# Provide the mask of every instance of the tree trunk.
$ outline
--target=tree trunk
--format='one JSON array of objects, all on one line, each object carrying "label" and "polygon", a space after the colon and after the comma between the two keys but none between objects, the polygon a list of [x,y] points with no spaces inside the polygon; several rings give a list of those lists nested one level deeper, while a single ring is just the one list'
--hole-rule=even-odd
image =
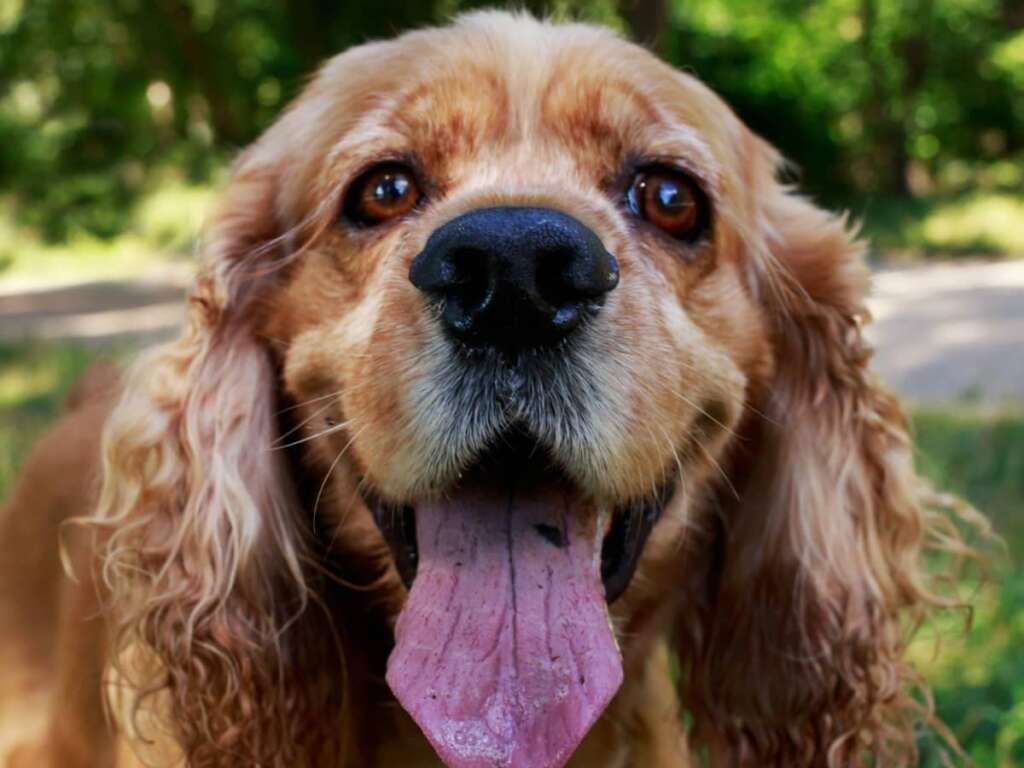
[{"label": "tree trunk", "polygon": [[620,11],[628,26],[634,40],[648,47],[656,53],[662,53],[665,37],[665,28],[668,17],[666,0],[619,0]]},{"label": "tree trunk", "polygon": [[331,33],[335,8],[329,0],[300,0],[286,4],[288,17],[292,27],[296,50],[302,62],[303,71],[311,73],[323,62],[326,57],[340,51],[332,49],[331,40]]},{"label": "tree trunk", "polygon": [[1007,32],[1013,32],[1024,28],[1024,4],[1018,0],[1002,0],[1000,7],[1000,15]]},{"label": "tree trunk", "polygon": [[[524,2],[518,3],[512,7],[519,7],[527,11],[537,18],[542,19],[546,18],[550,15],[552,3],[548,0],[524,0]],[[482,7],[489,5],[485,3]]]},{"label": "tree trunk", "polygon": [[219,54],[213,49],[207,36],[195,28],[191,7],[180,0],[166,0],[153,4],[152,8],[166,20],[169,32],[175,41],[188,68],[188,72],[210,108],[210,120],[218,142],[238,146],[247,143],[251,137],[244,131],[229,97],[229,87],[225,87],[219,67]]},{"label": "tree trunk", "polygon": [[902,195],[909,195],[909,189],[906,178],[906,131],[902,120],[891,117],[891,111],[886,108],[890,101],[900,97],[890,91],[887,85],[883,63],[879,61],[875,51],[875,24],[877,18],[875,0],[860,0],[860,16],[862,24],[861,46],[863,55],[869,71],[870,88],[864,109],[865,127],[873,136],[877,151],[872,159],[878,165],[877,180],[882,191]]}]

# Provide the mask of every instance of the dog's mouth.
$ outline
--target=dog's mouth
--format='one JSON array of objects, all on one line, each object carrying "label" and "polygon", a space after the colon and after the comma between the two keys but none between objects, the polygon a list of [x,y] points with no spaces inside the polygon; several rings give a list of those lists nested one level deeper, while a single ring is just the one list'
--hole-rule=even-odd
[{"label": "dog's mouth", "polygon": [[[674,492],[674,482],[668,481],[647,497],[616,505],[603,514],[604,532],[601,549],[601,575],[606,601],[609,605],[619,598],[630,584],[649,535]],[[473,484],[526,492],[532,487],[547,485],[562,487],[569,494],[575,493],[573,484],[550,460],[545,449],[526,436],[504,437],[474,463],[473,467],[463,475],[462,484]],[[417,573],[419,557],[415,511],[415,506],[391,504],[369,491],[364,491],[363,498],[387,542],[399,574],[406,588],[411,588]],[[557,523],[538,522],[535,527],[536,533],[558,549],[564,546],[563,532]]]},{"label": "dog's mouth", "polygon": [[669,486],[650,499],[613,507],[597,503],[575,486],[536,442],[520,433],[505,436],[475,462],[445,498],[401,507],[367,499],[392,552],[399,571],[410,590],[395,630],[395,648],[388,662],[387,681],[404,708],[413,716],[446,764],[453,768],[501,765],[555,768],[564,764],[621,684],[623,668],[606,607],[628,587],[649,534],[671,493]]}]

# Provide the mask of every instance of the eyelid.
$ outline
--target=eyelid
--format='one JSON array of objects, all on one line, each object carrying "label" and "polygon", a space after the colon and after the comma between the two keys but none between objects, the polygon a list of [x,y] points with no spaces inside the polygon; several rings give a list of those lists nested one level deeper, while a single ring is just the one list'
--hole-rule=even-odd
[{"label": "eyelid", "polygon": [[634,158],[627,166],[628,175],[626,180],[630,182],[638,174],[660,168],[679,173],[691,179],[696,187],[707,199],[712,205],[717,204],[718,200],[713,180],[699,169],[687,158],[671,155],[643,155]]},{"label": "eyelid", "polygon": [[355,182],[364,177],[375,168],[394,165],[408,169],[413,179],[421,190],[429,189],[426,176],[423,172],[417,157],[412,154],[397,152],[380,152],[371,157],[363,159],[348,172],[344,174],[338,183],[343,195],[347,194]]}]

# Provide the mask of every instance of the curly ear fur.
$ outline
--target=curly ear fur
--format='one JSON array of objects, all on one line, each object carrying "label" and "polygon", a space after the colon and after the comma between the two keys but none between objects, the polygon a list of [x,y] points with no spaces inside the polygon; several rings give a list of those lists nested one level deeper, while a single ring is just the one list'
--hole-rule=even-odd
[{"label": "curly ear fur", "polygon": [[[329,625],[308,604],[316,598],[305,567],[307,541],[282,451],[275,451],[277,373],[254,328],[262,280],[259,259],[276,232],[274,169],[249,160],[237,171],[204,249],[202,269],[189,297],[187,324],[180,338],[138,360],[106,429],[104,444],[105,480],[96,521],[111,532],[104,566],[116,627],[116,681],[134,692],[126,726],[144,742],[156,735],[140,731],[139,711],[169,715],[172,738],[195,766],[324,764],[340,738],[340,684],[330,668],[340,664]],[[122,689],[114,708],[126,712]]]},{"label": "curly ear fur", "polygon": [[756,276],[770,322],[775,372],[769,381],[755,384],[730,476],[736,493],[722,493],[712,554],[690,606],[681,618],[684,701],[694,710],[697,737],[709,745],[716,766],[846,766],[863,764],[871,754],[875,765],[904,765],[915,761],[914,723],[931,712],[912,695],[921,683],[903,657],[910,632],[931,608],[957,605],[927,573],[921,556],[930,549],[970,555],[946,514],[928,507],[928,489],[916,475],[904,418],[895,398],[879,386],[868,368],[871,353],[861,334],[867,279],[861,247],[841,217],[833,217],[787,190],[774,179],[775,154],[759,143],[759,182],[755,191],[763,229],[750,250],[762,254]]}]

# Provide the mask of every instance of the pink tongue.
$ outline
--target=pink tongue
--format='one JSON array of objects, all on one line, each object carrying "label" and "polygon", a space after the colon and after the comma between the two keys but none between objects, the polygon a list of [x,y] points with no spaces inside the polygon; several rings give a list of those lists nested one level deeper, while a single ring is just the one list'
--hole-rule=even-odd
[{"label": "pink tongue", "polygon": [[596,511],[572,506],[560,490],[549,488],[537,492],[499,495],[470,489],[447,501],[416,508],[419,559],[417,575],[396,629],[396,646],[388,661],[387,682],[401,704],[412,715],[448,768],[561,768],[622,684],[621,659],[609,623],[600,576],[600,535]]}]

